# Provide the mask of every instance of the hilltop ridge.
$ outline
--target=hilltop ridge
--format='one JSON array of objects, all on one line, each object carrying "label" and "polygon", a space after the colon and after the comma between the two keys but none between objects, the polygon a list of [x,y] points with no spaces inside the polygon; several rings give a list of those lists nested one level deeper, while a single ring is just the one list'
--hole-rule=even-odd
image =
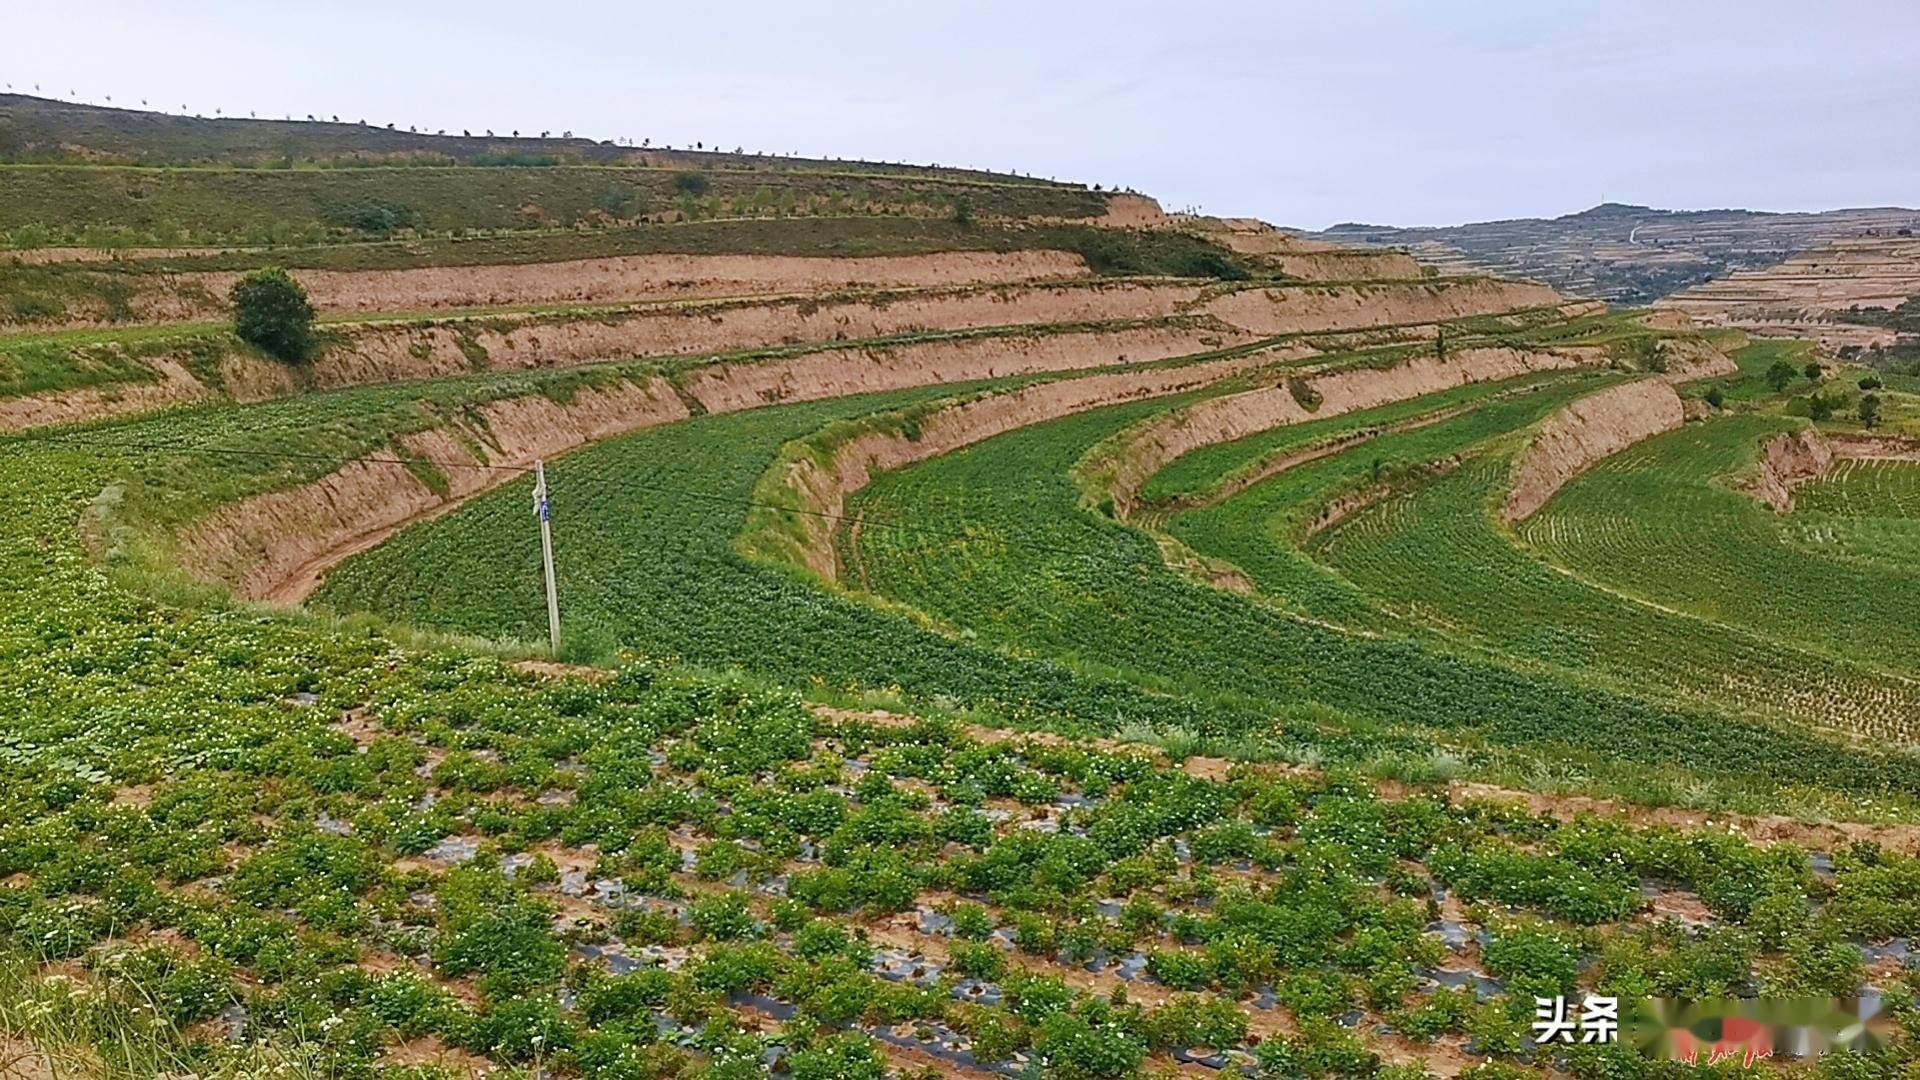
[{"label": "hilltop ridge", "polygon": [[674,168],[877,172],[958,181],[1029,184],[1083,189],[1088,186],[978,169],[852,159],[819,158],[706,146],[626,145],[612,138],[598,140],[563,131],[424,130],[394,122],[315,114],[297,117],[210,117],[71,102],[14,93],[0,93],[0,162],[25,164],[220,165],[269,168],[296,165],[449,165],[516,166],[608,165]]}]

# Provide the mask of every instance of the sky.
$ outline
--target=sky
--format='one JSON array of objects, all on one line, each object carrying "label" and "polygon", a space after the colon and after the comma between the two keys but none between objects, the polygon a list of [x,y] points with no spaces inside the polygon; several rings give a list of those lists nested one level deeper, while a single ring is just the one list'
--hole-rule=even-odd
[{"label": "sky", "polygon": [[1676,208],[1800,210],[1920,203],[1920,0],[1346,0],[1342,2],[1000,0],[675,3],[354,0],[232,3],[221,0],[9,0],[0,42],[0,82],[58,97],[231,115],[331,115],[425,129],[568,130],[587,136],[983,167],[1140,189],[1168,206],[1317,229],[1339,221],[1416,225],[1570,213],[1606,200]]}]

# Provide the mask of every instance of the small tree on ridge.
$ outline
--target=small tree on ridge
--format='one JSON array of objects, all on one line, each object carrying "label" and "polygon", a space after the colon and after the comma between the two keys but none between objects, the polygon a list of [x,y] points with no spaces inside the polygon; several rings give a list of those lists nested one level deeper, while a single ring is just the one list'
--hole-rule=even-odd
[{"label": "small tree on ridge", "polygon": [[304,288],[280,267],[269,267],[249,273],[233,286],[230,296],[234,309],[234,327],[237,337],[286,362],[301,362],[311,355],[315,344],[313,326],[315,314]]}]

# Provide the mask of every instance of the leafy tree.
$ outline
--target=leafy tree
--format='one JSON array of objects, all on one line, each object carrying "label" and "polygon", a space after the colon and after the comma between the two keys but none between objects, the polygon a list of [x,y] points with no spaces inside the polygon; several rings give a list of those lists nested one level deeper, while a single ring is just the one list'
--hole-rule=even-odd
[{"label": "leafy tree", "polygon": [[1706,403],[1711,407],[1717,410],[1723,407],[1724,403],[1724,395],[1722,391],[1719,387],[1714,387],[1709,390],[1705,396]]},{"label": "leafy tree", "polygon": [[1865,393],[1858,402],[1858,416],[1860,421],[1865,427],[1872,428],[1877,426],[1880,419],[1882,402],[1879,395],[1872,393]]},{"label": "leafy tree", "polygon": [[1817,393],[1810,396],[1808,400],[1808,414],[1810,418],[1817,422],[1828,420],[1832,417],[1836,410],[1836,401],[1824,394]]},{"label": "leafy tree", "polygon": [[1883,385],[1882,381],[1876,374],[1868,374],[1861,377],[1858,382],[1859,389],[1868,391],[1881,389]]},{"label": "leafy tree", "polygon": [[234,310],[234,326],[237,337],[286,362],[302,362],[312,354],[315,344],[313,329],[315,313],[304,288],[283,269],[270,266],[249,274],[233,285],[230,295]]},{"label": "leafy tree", "polygon": [[1811,381],[1818,382],[1824,374],[1824,367],[1818,361],[1810,361],[1805,366],[1803,371],[1807,379]]},{"label": "leafy tree", "polygon": [[1774,391],[1781,391],[1800,374],[1790,363],[1783,360],[1774,363],[1768,370],[1766,376],[1767,381]]}]

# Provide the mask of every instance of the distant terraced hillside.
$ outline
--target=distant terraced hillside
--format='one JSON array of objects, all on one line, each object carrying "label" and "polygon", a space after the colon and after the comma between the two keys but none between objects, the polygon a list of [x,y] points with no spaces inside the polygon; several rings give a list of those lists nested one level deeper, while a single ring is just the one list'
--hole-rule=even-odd
[{"label": "distant terraced hillside", "polygon": [[1848,238],[1818,245],[1766,269],[1736,272],[1663,298],[1657,306],[1685,312],[1698,323],[1736,327],[1771,336],[1815,338],[1834,351],[1883,350],[1899,342],[1901,324],[1889,317],[1893,310],[1920,295],[1920,239],[1897,235]]},{"label": "distant terraced hillside", "polygon": [[1846,209],[1820,213],[1769,213],[1741,210],[1673,211],[1611,203],[1552,219],[1513,219],[1444,227],[1400,227],[1353,224],[1337,225],[1318,236],[1332,241],[1408,248],[1424,261],[1452,272],[1475,269],[1545,281],[1566,294],[1638,305],[1736,271],[1765,269],[1811,247],[1829,242],[1893,236],[1920,228],[1920,210],[1897,208]]}]

